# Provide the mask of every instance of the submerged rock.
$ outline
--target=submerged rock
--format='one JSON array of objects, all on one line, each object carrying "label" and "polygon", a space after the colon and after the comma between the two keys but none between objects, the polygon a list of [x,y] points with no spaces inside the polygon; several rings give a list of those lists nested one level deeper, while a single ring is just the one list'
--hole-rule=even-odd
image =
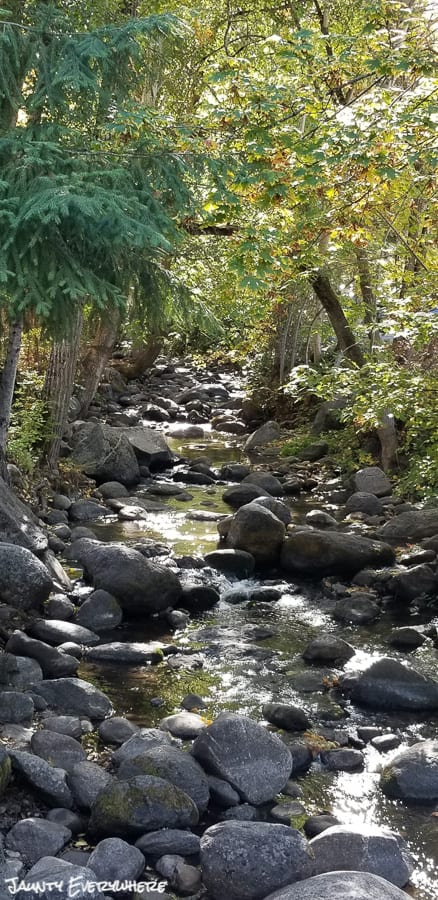
[{"label": "submerged rock", "polygon": [[341,676],[339,683],[342,691],[350,697],[353,702],[377,709],[384,709],[425,710],[438,708],[438,682],[391,658],[382,658],[372,663],[368,668],[357,674]]}]

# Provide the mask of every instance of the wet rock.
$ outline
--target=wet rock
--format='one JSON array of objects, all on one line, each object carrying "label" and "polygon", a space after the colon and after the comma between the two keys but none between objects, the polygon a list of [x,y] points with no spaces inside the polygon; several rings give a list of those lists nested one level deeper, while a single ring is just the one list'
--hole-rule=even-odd
[{"label": "wet rock", "polygon": [[223,465],[220,471],[220,478],[226,480],[237,482],[241,482],[246,476],[250,474],[250,467],[244,464],[234,463]]},{"label": "wet rock", "polygon": [[282,485],[278,478],[267,472],[252,472],[242,480],[241,484],[253,484],[267,492],[270,495],[274,497],[282,496],[284,492]]},{"label": "wet rock", "polygon": [[137,642],[121,641],[123,642],[112,642],[88,649],[85,654],[86,658],[94,661],[101,662],[132,666],[145,665],[149,663],[156,664],[162,661],[163,657],[163,652],[160,645]]},{"label": "wet rock", "polygon": [[27,866],[31,866],[41,858],[47,856],[53,856],[62,850],[72,837],[71,831],[64,826],[39,818],[28,818],[16,823],[7,834],[5,845],[8,850],[18,851]]},{"label": "wet rock", "polygon": [[75,623],[52,619],[37,619],[29,625],[27,629],[31,636],[36,638],[49,644],[58,645],[66,641],[72,641],[86,646],[98,643],[99,639],[98,635],[87,629]]},{"label": "wet rock", "polygon": [[287,505],[274,497],[269,496],[267,497],[259,497],[252,501],[251,504],[256,504],[261,507],[267,509],[275,515],[283,524],[288,525],[292,520],[291,511]]},{"label": "wet rock", "polygon": [[210,609],[217,604],[220,598],[219,591],[215,588],[208,585],[204,585],[187,583],[182,586],[182,593],[180,601],[183,608],[194,614]]},{"label": "wet rock", "polygon": [[244,445],[244,451],[249,452],[265,446],[279,439],[280,435],[280,428],[277,422],[273,421],[268,421],[249,436]]},{"label": "wet rock", "polygon": [[438,708],[438,682],[395,660],[388,658],[382,658],[372,663],[368,668],[357,674],[343,675],[340,679],[340,686],[343,692],[349,696],[353,702],[376,709],[386,709],[425,710]]},{"label": "wet rock", "polygon": [[78,739],[82,736],[83,732],[82,722],[80,718],[66,715],[64,716],[49,716],[43,719],[41,723],[44,729],[67,736],[74,739]]},{"label": "wet rock", "polygon": [[388,642],[393,646],[403,650],[413,650],[423,645],[426,640],[426,636],[417,629],[415,627],[405,626],[392,631],[389,637]]},{"label": "wet rock", "polygon": [[340,621],[358,625],[372,623],[380,614],[380,608],[375,599],[372,595],[358,593],[349,596],[344,599],[337,602],[333,612],[334,617]]},{"label": "wet rock", "polygon": [[200,851],[200,839],[197,835],[185,830],[167,828],[159,831],[151,832],[142,836],[136,841],[135,846],[140,849],[145,856],[156,857],[161,857],[168,854],[176,854],[184,857],[198,855]]},{"label": "wet rock", "polygon": [[183,712],[168,716],[160,721],[160,729],[171,734],[175,737],[183,739],[195,739],[205,729],[206,723],[202,717],[194,713]]},{"label": "wet rock", "polygon": [[383,792],[389,797],[407,802],[430,803],[438,798],[438,740],[429,739],[425,741],[419,742],[395,755],[383,769],[380,780],[380,786]]},{"label": "wet rock", "polygon": [[321,760],[326,767],[331,771],[353,771],[363,768],[364,764],[364,758],[363,753],[359,750],[348,748],[340,748],[321,752]]},{"label": "wet rock", "polygon": [[76,623],[98,634],[117,627],[121,623],[123,615],[120,605],[115,597],[111,594],[104,590],[97,590],[90,594],[87,598],[81,605],[76,615]]},{"label": "wet rock", "polygon": [[273,563],[279,556],[285,534],[285,526],[274,514],[256,504],[250,504],[242,507],[233,516],[226,538],[226,543],[230,547],[251,553],[257,564],[266,564]]},{"label": "wet rock", "polygon": [[392,488],[390,481],[381,468],[372,466],[363,468],[356,473],[354,477],[354,484],[356,492],[362,492],[372,494],[378,497],[383,497],[391,494]]},{"label": "wet rock", "polygon": [[108,838],[99,842],[89,857],[88,864],[96,875],[97,880],[114,881],[135,880],[141,875],[145,867],[145,860],[142,852],[119,838]]},{"label": "wet rock", "polygon": [[113,718],[105,720],[99,725],[98,730],[99,737],[104,743],[121,745],[139,730],[137,726],[129,720],[122,717],[113,717]]},{"label": "wet rock", "polygon": [[63,769],[55,768],[43,759],[26,751],[10,751],[13,770],[25,780],[42,798],[47,805],[57,807],[61,806],[70,809],[73,805],[73,798],[66,782],[66,773]]},{"label": "wet rock", "polygon": [[271,734],[257,723],[246,717],[223,711],[212,724],[205,729],[195,741],[192,750],[194,756],[209,773],[224,779],[238,792],[243,800],[256,805],[266,802],[274,797],[286,783],[292,771],[292,759],[289,751],[276,735]]},{"label": "wet rock", "polygon": [[197,807],[188,795],[165,780],[151,776],[139,776],[126,781],[114,780],[101,791],[93,806],[89,826],[90,832],[94,834],[125,837],[137,837],[148,831],[154,831],[160,828],[171,828],[197,825],[198,819]]},{"label": "wet rock", "polygon": [[32,718],[34,711],[34,704],[30,696],[20,692],[8,691],[0,691],[0,723],[19,723],[24,721],[28,721]]},{"label": "wet rock", "polygon": [[181,586],[178,578],[171,570],[151,562],[138,552],[122,544],[112,543],[102,544],[90,540],[85,539],[75,542],[72,551],[88,577],[93,583],[95,588],[106,590],[116,596],[123,610],[130,615],[141,615],[148,614],[176,606],[181,597]]},{"label": "wet rock", "polygon": [[206,810],[209,800],[209,786],[207,778],[202,768],[191,755],[177,748],[169,746],[162,746],[153,748],[136,757],[127,760],[121,764],[118,774],[119,778],[126,781],[133,777],[144,775],[150,775],[162,778],[184,791],[195,803],[201,814]]},{"label": "wet rock", "polygon": [[282,597],[282,590],[279,588],[267,586],[261,586],[249,591],[249,600],[253,603],[269,603],[277,601]]},{"label": "wet rock", "polygon": [[189,711],[205,708],[208,705],[204,699],[198,694],[191,693],[186,695],[181,702],[181,707]]},{"label": "wet rock", "polygon": [[306,523],[318,529],[332,528],[337,526],[337,522],[335,518],[326,512],[315,509],[308,512],[305,517]]},{"label": "wet rock", "polygon": [[227,489],[222,496],[223,501],[233,508],[238,509],[243,506],[260,497],[269,496],[267,491],[256,485],[241,482],[238,486],[233,486]]},{"label": "wet rock", "polygon": [[369,516],[379,516],[383,515],[384,507],[380,499],[375,494],[362,491],[357,491],[350,496],[346,502],[345,507],[346,513],[356,512],[360,512]]},{"label": "wet rock", "polygon": [[234,575],[243,579],[251,576],[255,568],[255,561],[252,554],[242,550],[234,549],[221,549],[210,552],[205,555],[205,561],[207,565],[211,566],[228,575]]},{"label": "wet rock", "polygon": [[281,553],[281,566],[288,571],[320,577],[333,574],[354,574],[364,567],[373,565],[378,567],[390,565],[394,562],[395,555],[393,549],[389,545],[360,536],[342,533],[314,531],[294,531],[286,536]]},{"label": "wet rock", "polygon": [[105,694],[88,682],[78,678],[63,678],[59,679],[48,679],[34,687],[34,691],[45,699],[50,707],[62,713],[79,715],[88,717],[92,720],[105,718],[113,712],[112,704]]},{"label": "wet rock", "polygon": [[112,777],[107,771],[97,764],[88,760],[83,760],[76,763],[69,769],[68,776],[68,784],[73,796],[76,806],[81,809],[90,810],[95,802],[99,794],[111,781]]},{"label": "wet rock", "polygon": [[397,599],[409,603],[422,596],[428,595],[429,596],[438,594],[438,577],[432,569],[427,564],[421,564],[408,569],[402,569],[398,572],[393,573],[386,583],[387,591]]},{"label": "wet rock", "polygon": [[94,501],[83,499],[73,503],[69,512],[70,521],[77,523],[83,523],[102,518],[111,514],[107,507]]},{"label": "wet rock", "polygon": [[316,875],[330,871],[339,866],[344,870],[365,871],[381,877],[398,887],[403,887],[408,881],[414,867],[412,859],[402,839],[393,833],[374,826],[366,825],[350,826],[334,825],[310,841],[310,848],[314,856],[314,868]]},{"label": "wet rock", "polygon": [[311,871],[311,859],[306,840],[298,832],[283,825],[235,821],[221,823],[206,830],[201,839],[201,862],[203,881],[213,900],[223,900],[224,896],[229,900],[263,900],[269,892],[292,882],[306,877]]},{"label": "wet rock", "polygon": [[309,817],[304,824],[303,829],[306,836],[310,839],[320,834],[333,826],[341,824],[335,816],[325,813],[321,813]]},{"label": "wet rock", "polygon": [[73,738],[67,735],[47,730],[36,731],[32,737],[31,742],[31,746],[32,752],[54,766],[68,771],[77,763],[86,759],[86,755],[80,743]]},{"label": "wet rock", "polygon": [[[0,543],[0,600],[19,610],[39,609],[41,605],[48,597],[53,587],[52,579],[45,565],[29,550],[23,547],[7,543]],[[2,488],[0,484],[0,497]]]},{"label": "wet rock", "polygon": [[169,734],[156,728],[143,729],[129,737],[112,755],[112,760],[117,767],[125,760],[134,758],[154,747],[161,746],[168,746],[171,742],[171,738]]},{"label": "wet rock", "polygon": [[45,606],[45,611],[49,618],[67,621],[73,618],[75,610],[74,604],[69,599],[63,595],[58,594],[50,597]]},{"label": "wet rock", "polygon": [[[140,479],[139,467],[135,452],[128,438],[123,429],[92,423],[86,423],[75,433],[72,456],[72,460],[85,474],[94,479],[99,483],[105,483],[109,481],[116,481],[126,486],[138,483]],[[135,431],[132,427],[129,431]]]},{"label": "wet rock", "polygon": [[397,735],[388,733],[374,737],[371,741],[372,746],[380,752],[384,753],[394,749],[399,746],[401,742],[401,738]]},{"label": "wet rock", "polygon": [[270,817],[276,822],[287,825],[293,825],[293,820],[297,818],[301,819],[304,814],[305,816],[305,808],[299,801],[290,801],[288,802],[283,802],[276,805],[270,810]]},{"label": "wet rock", "polygon": [[212,427],[215,431],[238,435],[243,435],[247,430],[245,423],[242,421],[238,420],[231,416],[214,416],[211,421]]},{"label": "wet rock", "polygon": [[355,652],[354,648],[344,640],[332,634],[323,634],[311,641],[307,646],[303,652],[303,657],[307,662],[326,663],[345,662],[354,656]]},{"label": "wet rock", "polygon": [[306,713],[298,707],[289,704],[270,702],[263,705],[262,714],[266,720],[277,727],[289,731],[306,731],[310,726],[310,720]]},{"label": "wet rock", "polygon": [[127,438],[134,451],[140,465],[144,465],[148,467],[153,471],[168,467],[173,462],[173,455],[162,433],[153,429],[143,426],[138,426],[127,429],[120,429]]},{"label": "wet rock", "polygon": [[99,492],[100,496],[104,499],[111,499],[130,496],[126,486],[116,481],[109,481],[103,483],[99,485]]},{"label": "wet rock", "polygon": [[424,538],[432,537],[438,533],[438,508],[432,508],[430,509],[412,510],[404,512],[395,516],[382,526],[379,532],[383,539],[394,540],[420,540]]},{"label": "wet rock", "polygon": [[290,885],[268,896],[264,900],[406,900],[406,894],[401,890],[380,877],[367,873],[346,872],[336,871],[309,878],[299,883]]}]

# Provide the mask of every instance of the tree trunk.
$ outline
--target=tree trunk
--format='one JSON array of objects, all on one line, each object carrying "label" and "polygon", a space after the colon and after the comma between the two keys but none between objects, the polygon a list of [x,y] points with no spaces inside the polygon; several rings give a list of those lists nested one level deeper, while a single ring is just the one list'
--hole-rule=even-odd
[{"label": "tree trunk", "polygon": [[145,370],[151,367],[161,352],[163,344],[163,338],[159,335],[150,337],[146,343],[140,347],[133,350],[130,358],[114,361],[113,365],[123,376],[129,379],[134,379],[142,376],[145,372]]},{"label": "tree trunk", "polygon": [[81,400],[80,418],[85,418],[99,386],[105,368],[111,356],[115,343],[120,322],[120,310],[112,309],[105,312],[104,317],[100,320],[95,337],[85,354],[81,365],[84,388]]},{"label": "tree trunk", "polygon": [[0,390],[0,448],[3,454],[5,453],[8,432],[10,420],[13,396],[20,352],[23,329],[23,320],[20,318],[12,322],[10,326],[8,345],[5,361],[1,377]]},{"label": "tree trunk", "polygon": [[365,309],[364,318],[364,324],[371,325],[375,322],[376,314],[376,303],[373,289],[371,273],[368,254],[366,247],[356,248],[356,256],[358,268],[361,293]]},{"label": "tree trunk", "polygon": [[62,438],[67,424],[69,405],[72,394],[75,374],[78,359],[83,320],[83,314],[82,307],[80,307],[69,336],[53,344],[43,391],[43,395],[47,402],[50,413],[51,429],[51,435],[44,456],[44,460],[50,469],[57,469]]},{"label": "tree trunk", "polygon": [[381,447],[382,465],[385,471],[394,468],[398,466],[398,445],[397,434],[393,415],[386,410],[382,418],[382,424],[377,428],[377,432]]},{"label": "tree trunk", "polygon": [[311,283],[316,295],[320,301],[328,316],[339,343],[339,347],[351,361],[360,367],[364,364],[364,359],[362,351],[346,318],[339,299],[332,287],[328,276],[320,271],[312,278]]}]

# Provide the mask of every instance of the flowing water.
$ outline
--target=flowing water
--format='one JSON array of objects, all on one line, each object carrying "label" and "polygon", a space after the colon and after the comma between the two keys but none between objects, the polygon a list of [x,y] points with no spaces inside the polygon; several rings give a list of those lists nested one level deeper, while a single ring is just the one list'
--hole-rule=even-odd
[{"label": "flowing water", "polygon": [[[212,718],[225,708],[262,719],[261,707],[269,700],[297,703],[305,709],[312,720],[330,723],[330,728],[353,730],[360,725],[373,725],[402,734],[401,748],[412,739],[438,736],[438,718],[429,714],[425,716],[369,712],[350,705],[336,695],[336,679],[342,670],[308,667],[300,656],[308,641],[322,631],[334,631],[354,646],[357,653],[342,671],[364,667],[373,658],[388,655],[409,661],[424,673],[436,675],[436,651],[429,641],[408,656],[388,648],[387,638],[392,627],[431,621],[431,612],[427,608],[417,613],[385,611],[378,623],[358,628],[337,625],[330,614],[336,599],[327,598],[314,584],[285,581],[281,573],[270,573],[270,582],[281,589],[281,599],[273,603],[247,601],[236,605],[225,600],[238,590],[248,593],[261,583],[255,579],[234,583],[212,571],[210,580],[220,588],[222,601],[211,611],[192,618],[188,628],[175,634],[161,620],[127,623],[111,635],[105,635],[105,640],[159,640],[185,651],[182,668],[173,669],[165,662],[157,666],[135,667],[83,663],[80,675],[93,681],[110,696],[119,715],[125,715],[141,726],[151,726],[179,708],[183,696],[192,691],[206,698],[205,717]],[[438,893],[438,820],[432,808],[409,806],[386,798],[378,787],[379,769],[391,756],[366,745],[364,772],[328,772],[316,758],[309,772],[297,778],[304,795],[303,802],[308,814],[327,810],[346,824],[373,823],[389,827],[404,836],[418,864],[409,892],[418,900],[436,900]],[[219,484],[209,487],[182,485],[191,499],[157,498],[165,509],[147,514],[145,519],[129,522],[111,521],[94,527],[96,535],[105,540],[131,540],[146,537],[166,543],[177,556],[199,556],[217,547],[217,522],[192,518],[193,512],[230,513],[221,498],[225,486]],[[236,441],[219,441],[212,434],[202,441],[170,442],[174,451],[189,460],[207,457],[214,467],[242,458]],[[321,497],[312,496],[304,503],[289,503],[298,522],[309,508],[321,507]]]}]

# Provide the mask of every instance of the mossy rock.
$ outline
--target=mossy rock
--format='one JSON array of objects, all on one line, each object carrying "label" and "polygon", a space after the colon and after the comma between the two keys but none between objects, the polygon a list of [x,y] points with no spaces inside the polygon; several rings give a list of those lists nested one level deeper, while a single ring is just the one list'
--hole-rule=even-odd
[{"label": "mossy rock", "polygon": [[105,836],[116,836],[127,838],[163,828],[182,828],[196,825],[199,817],[197,807],[193,801],[185,792],[161,778],[147,775],[143,775],[127,780],[113,780],[100,792],[92,809],[89,827],[90,833]]}]

